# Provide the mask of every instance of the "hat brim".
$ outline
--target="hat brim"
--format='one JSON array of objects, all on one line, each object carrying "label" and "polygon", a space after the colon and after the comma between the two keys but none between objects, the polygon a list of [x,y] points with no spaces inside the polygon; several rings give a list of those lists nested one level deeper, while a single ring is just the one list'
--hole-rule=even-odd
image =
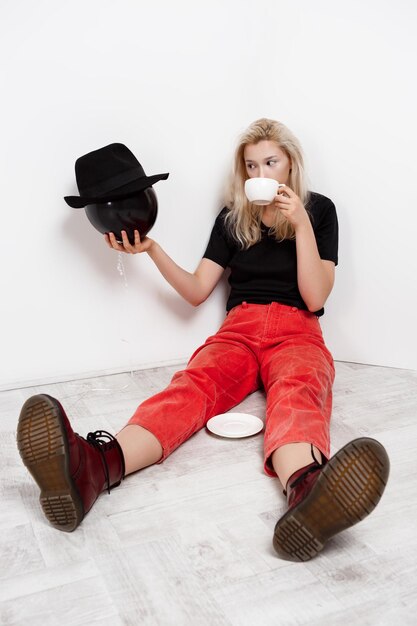
[{"label": "hat brim", "polygon": [[132,196],[141,191],[151,186],[160,180],[166,180],[170,173],[164,173],[147,177],[141,178],[104,194],[104,195],[92,197],[80,196],[68,196],[64,197],[65,202],[72,208],[83,208],[90,204],[109,202],[115,200],[120,200]]}]

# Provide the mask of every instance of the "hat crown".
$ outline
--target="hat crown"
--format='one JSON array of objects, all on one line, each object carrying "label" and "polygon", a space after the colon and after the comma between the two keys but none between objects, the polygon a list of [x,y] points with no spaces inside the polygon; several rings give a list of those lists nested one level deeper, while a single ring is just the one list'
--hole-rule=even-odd
[{"label": "hat crown", "polygon": [[93,193],[106,192],[111,189],[115,189],[135,178],[147,177],[141,165],[134,155],[124,144],[118,143],[113,143],[91,152],[78,158],[75,164],[75,172],[78,189],[81,195],[88,195]]},{"label": "hat crown", "polygon": [[80,157],[76,160],[75,167],[76,182],[81,196],[65,196],[64,198],[68,205],[74,208],[81,208],[93,203],[101,203],[125,198],[135,195],[159,181],[168,179],[169,173],[147,176],[142,166],[133,154],[123,143],[112,143]]}]

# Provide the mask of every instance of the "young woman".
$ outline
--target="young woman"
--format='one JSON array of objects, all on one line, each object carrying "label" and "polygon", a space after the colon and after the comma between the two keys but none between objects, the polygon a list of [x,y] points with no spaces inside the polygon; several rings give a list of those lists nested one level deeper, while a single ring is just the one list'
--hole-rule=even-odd
[{"label": "young woman", "polygon": [[[231,268],[227,314],[218,332],[194,352],[185,370],[176,373],[168,387],[142,403],[124,428],[114,437],[104,431],[89,433],[86,440],[74,433],[59,401],[47,395],[32,396],[22,408],[18,429],[18,445],[22,459],[41,489],[40,500],[46,517],[58,529],[72,531],[77,527],[103,489],[116,487],[125,475],[162,461],[216,414],[226,412],[260,387],[267,393],[264,456],[265,473],[281,481],[289,509],[276,525],[272,542],[280,558],[304,562],[317,554],[329,538],[364,518],[377,506],[389,474],[389,459],[383,446],[371,438],[355,438],[330,459],[329,429],[334,375],[333,359],[323,340],[319,320],[334,282],[338,245],[338,227],[335,206],[329,198],[307,190],[300,144],[287,127],[276,121],[260,118],[243,133],[237,148],[227,204],[217,217],[204,256],[193,274],[180,268],[151,237],[141,238],[136,230],[133,246],[124,232],[122,245],[111,232],[105,239],[110,248],[132,254],[147,252],[169,284],[195,307],[207,299],[227,267]],[[286,185],[267,207],[249,203],[243,190],[246,178],[268,177]]]}]

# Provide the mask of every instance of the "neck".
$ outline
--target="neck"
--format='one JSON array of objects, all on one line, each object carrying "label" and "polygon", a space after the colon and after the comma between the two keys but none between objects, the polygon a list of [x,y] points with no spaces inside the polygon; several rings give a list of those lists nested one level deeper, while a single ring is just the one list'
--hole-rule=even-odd
[{"label": "neck", "polygon": [[276,215],[277,210],[273,204],[272,203],[268,205],[267,205],[263,208],[262,215],[261,219],[264,224],[269,227],[273,225],[275,223]]}]

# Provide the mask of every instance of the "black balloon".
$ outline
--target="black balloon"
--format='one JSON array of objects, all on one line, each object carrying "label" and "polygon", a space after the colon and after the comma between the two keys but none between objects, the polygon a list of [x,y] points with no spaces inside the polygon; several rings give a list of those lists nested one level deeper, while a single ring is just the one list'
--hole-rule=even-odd
[{"label": "black balloon", "polygon": [[134,239],[134,229],[138,230],[141,238],[145,237],[156,221],[158,206],[157,196],[153,188],[150,187],[133,196],[125,199],[87,205],[85,208],[86,215],[93,226],[102,234],[112,232],[115,234],[117,240],[121,241],[121,231],[125,230],[130,242],[133,243]]}]

